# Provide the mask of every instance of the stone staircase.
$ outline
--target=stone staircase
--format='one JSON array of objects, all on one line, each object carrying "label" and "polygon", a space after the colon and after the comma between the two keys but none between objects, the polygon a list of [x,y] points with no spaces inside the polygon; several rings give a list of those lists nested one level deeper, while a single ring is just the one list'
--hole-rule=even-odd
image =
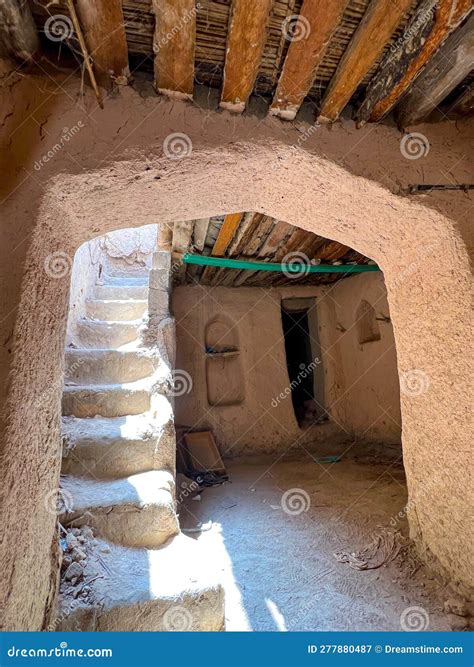
[{"label": "stone staircase", "polygon": [[[165,351],[170,331],[161,340],[149,341],[160,336],[159,320],[172,321],[164,308],[158,316],[158,325],[149,330],[148,303],[149,285],[147,276],[109,278],[106,284],[96,287],[94,298],[86,302],[86,317],[78,323],[74,346],[66,349],[63,401],[63,461],[61,483],[62,510],[59,523],[66,528],[61,541],[64,552],[57,619],[53,628],[64,630],[223,630],[223,592],[210,565],[211,559],[198,542],[180,533],[175,499],[175,440],[171,388],[171,361]],[[167,266],[155,269],[162,275]]]}]

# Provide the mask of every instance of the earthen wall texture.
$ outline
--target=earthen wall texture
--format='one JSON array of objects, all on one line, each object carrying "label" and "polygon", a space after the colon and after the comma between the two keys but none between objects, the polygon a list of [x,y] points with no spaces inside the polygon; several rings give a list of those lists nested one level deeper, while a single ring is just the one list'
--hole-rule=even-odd
[{"label": "earthen wall texture", "polygon": [[[420,197],[402,195],[402,189],[417,182],[470,182],[473,164],[468,149],[473,132],[470,121],[417,127],[429,139],[430,150],[414,161],[401,152],[401,134],[388,125],[367,126],[358,132],[348,120],[331,129],[322,128],[302,138],[303,129],[273,119],[237,118],[126,89],[107,99],[103,112],[89,93],[80,98],[80,79],[56,81],[14,75],[2,94],[1,202],[0,287],[0,384],[3,409],[1,427],[1,506],[0,603],[2,627],[35,630],[47,624],[58,571],[54,549],[57,522],[45,499],[58,486],[61,448],[59,431],[61,383],[70,277],[54,278],[45,273],[45,263],[54,252],[72,255],[82,242],[113,230],[164,221],[172,222],[242,211],[259,211],[348,245],[374,259],[383,270],[396,344],[401,390],[402,439],[410,502],[410,526],[421,552],[434,554],[436,563],[465,585],[471,580],[468,538],[470,531],[466,479],[472,442],[468,432],[472,370],[466,350],[470,337],[470,253],[472,249],[472,200],[468,194],[447,192]],[[185,135],[188,148],[180,160],[168,150],[175,133]]]}]

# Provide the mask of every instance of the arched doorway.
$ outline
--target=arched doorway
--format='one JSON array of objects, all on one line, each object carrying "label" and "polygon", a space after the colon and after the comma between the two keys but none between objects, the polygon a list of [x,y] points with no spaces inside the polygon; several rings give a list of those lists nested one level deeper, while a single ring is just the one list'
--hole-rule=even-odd
[{"label": "arched doorway", "polygon": [[[92,179],[81,173],[71,173],[59,160],[53,169],[65,168],[60,178],[47,180],[39,209],[29,210],[28,192],[18,194],[25,215],[35,217],[18,306],[7,413],[8,418],[5,442],[6,480],[18,482],[3,508],[9,581],[6,614],[19,627],[39,627],[50,604],[55,584],[38,576],[50,568],[55,522],[44,506],[44,498],[57,484],[59,469],[59,392],[52,391],[41,414],[34,413],[33,398],[60,375],[66,321],[68,285],[57,281],[45,281],[43,270],[45,258],[53,252],[72,253],[84,240],[118,227],[133,227],[159,220],[170,222],[246,210],[260,211],[345,244],[376,260],[384,273],[395,335],[402,392],[403,446],[409,493],[411,533],[424,554],[431,553],[450,574],[466,584],[471,576],[464,541],[467,536],[462,458],[467,450],[466,434],[454,428],[466,415],[468,376],[464,345],[467,338],[469,269],[466,251],[454,223],[440,213],[392,194],[374,182],[355,177],[330,160],[275,142],[271,147],[251,142],[228,146],[202,143],[188,158],[170,170],[167,158],[140,155],[131,161],[106,158]],[[14,536],[19,524],[31,544],[12,571],[18,546]],[[38,582],[32,599],[30,578]],[[27,613],[22,606],[24,599],[32,600]],[[19,451],[16,443],[21,433],[23,448]],[[452,336],[452,322],[456,322],[456,336]]]}]

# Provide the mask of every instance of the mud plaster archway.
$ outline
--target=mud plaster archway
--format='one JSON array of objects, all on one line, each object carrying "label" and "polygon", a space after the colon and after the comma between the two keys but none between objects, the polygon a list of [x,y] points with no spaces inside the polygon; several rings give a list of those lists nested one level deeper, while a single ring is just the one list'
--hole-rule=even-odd
[{"label": "mud plaster archway", "polygon": [[[468,442],[463,421],[468,413],[468,366],[465,356],[469,317],[468,312],[469,267],[466,252],[452,221],[433,210],[393,194],[371,181],[356,177],[326,159],[282,144],[243,143],[223,148],[196,147],[190,157],[175,162],[143,152],[123,161],[107,161],[93,173],[69,173],[63,164],[63,173],[50,177],[39,202],[28,202],[28,193],[24,193],[22,216],[35,216],[18,309],[9,396],[5,461],[9,494],[3,507],[5,544],[2,568],[8,579],[4,595],[7,628],[39,629],[49,613],[55,585],[46,573],[57,573],[51,546],[54,541],[55,517],[44,500],[58,485],[60,462],[60,415],[61,377],[69,280],[50,279],[44,272],[44,259],[56,250],[71,255],[83,241],[111,230],[163,221],[170,222],[246,210],[260,211],[352,247],[377,261],[384,273],[396,341],[401,387],[404,462],[408,481],[410,528],[421,552],[434,555],[435,561],[455,579],[467,585],[470,575],[467,544],[466,488],[464,479]],[[19,530],[27,540],[17,539]]]}]

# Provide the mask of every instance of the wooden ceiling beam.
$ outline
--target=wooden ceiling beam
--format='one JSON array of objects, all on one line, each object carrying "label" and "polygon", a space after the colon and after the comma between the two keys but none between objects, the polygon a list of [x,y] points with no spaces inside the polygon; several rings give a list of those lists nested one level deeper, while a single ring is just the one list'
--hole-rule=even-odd
[{"label": "wooden ceiling beam", "polygon": [[310,90],[315,78],[316,71],[326,52],[332,37],[341,19],[349,0],[328,0],[324,2],[314,2],[314,0],[304,0],[298,19],[301,24],[301,39],[294,39],[290,44],[272,104],[269,112],[286,120],[293,120],[298,112],[304,99]]},{"label": "wooden ceiling beam", "polygon": [[[226,215],[222,224],[211,252],[211,256],[224,256],[243,218],[243,213],[234,213]],[[201,278],[204,284],[212,284],[219,269],[216,267],[207,266],[204,270]]]},{"label": "wooden ceiling beam", "polygon": [[210,255],[217,256],[223,256],[232,240],[239,226],[243,216],[242,213],[227,214],[221,227],[213,248]]},{"label": "wooden ceiling beam", "polygon": [[36,27],[34,22],[29,4],[18,0],[0,0],[0,54],[4,56],[9,56],[20,62],[28,62],[32,61],[35,55],[39,51],[40,45]]},{"label": "wooden ceiling beam", "polygon": [[417,12],[411,19],[398,43],[386,55],[367,89],[366,95],[357,113],[359,124],[369,121],[376,122],[388,113],[410,87],[420,72],[447,37],[468,15],[472,8],[472,0],[424,0]]},{"label": "wooden ceiling beam", "polygon": [[462,82],[474,67],[474,14],[464,24],[452,33],[417,79],[409,93],[405,96],[396,110],[398,123],[401,128],[407,127],[423,120],[435,109],[458,84]]},{"label": "wooden ceiling beam", "polygon": [[336,241],[328,240],[320,250],[317,254],[317,259],[321,260],[322,263],[330,261],[337,261],[349,252],[350,248]]},{"label": "wooden ceiling beam", "polygon": [[[244,215],[237,231],[228,248],[227,253],[229,257],[234,257],[242,255],[250,239],[253,235],[258,226],[264,218],[264,214],[248,212]],[[220,285],[232,285],[236,277],[239,275],[240,271],[220,269],[216,277]]]},{"label": "wooden ceiling beam", "polygon": [[121,0],[76,0],[76,9],[84,36],[88,52],[92,60],[95,73],[101,79],[111,80],[120,85],[127,85],[130,75],[128,56],[128,50],[125,31],[124,19]]},{"label": "wooden ceiling beam", "polygon": [[394,31],[412,4],[412,0],[372,0],[339,63],[336,71],[330,82],[323,99],[319,117],[319,122],[332,122],[336,120],[366,75],[376,62]]},{"label": "wooden ceiling beam", "polygon": [[260,0],[248,3],[248,0],[233,0],[230,15],[222,95],[220,104],[221,108],[236,113],[242,113],[251,94],[254,86],[267,37],[267,28],[273,0]]},{"label": "wooden ceiling beam", "polygon": [[194,63],[196,36],[196,11],[195,0],[152,0],[152,10],[155,15],[155,29],[153,41],[153,49],[155,56],[155,88],[162,94],[181,99],[192,99],[193,95],[194,75]]}]

